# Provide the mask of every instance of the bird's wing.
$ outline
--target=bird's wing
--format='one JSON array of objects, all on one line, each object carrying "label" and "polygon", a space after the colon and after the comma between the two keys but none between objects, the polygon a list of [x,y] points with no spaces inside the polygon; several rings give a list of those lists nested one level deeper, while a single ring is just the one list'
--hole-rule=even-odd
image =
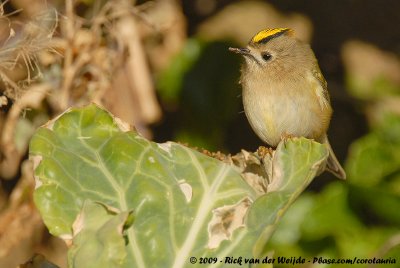
[{"label": "bird's wing", "polygon": [[329,94],[327,88],[327,83],[320,70],[318,66],[316,66],[312,71],[312,76],[316,83],[315,83],[313,88],[315,91],[316,95],[317,95],[322,109],[326,108],[330,106],[330,99]]}]

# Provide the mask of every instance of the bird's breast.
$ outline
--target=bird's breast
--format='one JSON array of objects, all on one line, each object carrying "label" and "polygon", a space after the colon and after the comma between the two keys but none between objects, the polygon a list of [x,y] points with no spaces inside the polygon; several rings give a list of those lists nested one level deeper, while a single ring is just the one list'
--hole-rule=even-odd
[{"label": "bird's breast", "polygon": [[286,84],[266,82],[260,83],[243,83],[243,101],[245,112],[250,124],[255,132],[263,141],[272,146],[276,146],[284,135],[301,136],[318,140],[326,133],[328,127],[330,115],[330,111],[322,109],[318,102],[316,94],[309,88],[307,88],[307,83],[298,82]]}]

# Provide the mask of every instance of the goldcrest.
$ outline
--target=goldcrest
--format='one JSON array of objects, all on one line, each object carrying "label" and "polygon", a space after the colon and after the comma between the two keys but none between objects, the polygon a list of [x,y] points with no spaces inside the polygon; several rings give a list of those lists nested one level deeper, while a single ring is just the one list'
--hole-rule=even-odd
[{"label": "goldcrest", "polygon": [[291,29],[285,28],[274,28],[260,31],[250,41],[246,48],[229,48],[234,52],[244,56],[245,61],[242,67],[240,80],[243,90],[242,94],[245,113],[253,130],[266,143],[274,147],[284,138],[295,136],[300,136],[315,140],[326,145],[329,151],[329,155],[326,168],[339,178],[345,179],[346,175],[332,150],[327,137],[327,132],[332,114],[332,110],[326,82],[321,72],[316,58],[309,45],[297,39]]}]

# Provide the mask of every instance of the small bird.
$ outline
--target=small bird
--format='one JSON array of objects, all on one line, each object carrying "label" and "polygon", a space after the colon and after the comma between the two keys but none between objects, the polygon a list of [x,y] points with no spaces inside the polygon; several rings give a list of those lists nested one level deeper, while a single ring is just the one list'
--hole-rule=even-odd
[{"label": "small bird", "polygon": [[276,147],[281,140],[293,136],[297,137],[302,136],[325,144],[329,151],[326,169],[339,178],[346,179],[346,174],[337,159],[331,147],[327,136],[327,132],[332,114],[331,104],[326,82],[321,72],[316,58],[309,45],[297,39],[294,35],[294,31],[288,28],[273,28],[260,31],[252,38],[246,48],[229,48],[229,50],[244,56],[245,61],[242,67],[240,80],[243,90],[242,94],[245,113],[253,130],[262,140],[271,146]]}]

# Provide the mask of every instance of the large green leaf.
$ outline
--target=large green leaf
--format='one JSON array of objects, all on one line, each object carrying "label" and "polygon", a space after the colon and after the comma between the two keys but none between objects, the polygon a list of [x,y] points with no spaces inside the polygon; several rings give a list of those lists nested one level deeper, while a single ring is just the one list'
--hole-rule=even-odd
[{"label": "large green leaf", "polygon": [[[267,252],[266,244],[277,223],[289,206],[311,181],[314,176],[324,167],[328,152],[324,145],[302,138],[288,140],[280,144],[274,153],[261,159],[252,154],[242,152],[246,159],[230,161],[236,163],[230,165],[186,147],[172,142],[159,144],[146,140],[104,110],[93,104],[83,108],[71,109],[36,132],[30,143],[30,155],[35,163],[35,177],[38,185],[33,198],[51,234],[73,241],[69,256],[69,267],[98,267],[99,263],[106,267],[140,267],[190,267],[190,257],[201,258],[210,257],[215,266],[225,266],[226,257],[262,258]],[[267,185],[267,194],[262,187],[255,187],[257,183]],[[254,172],[254,165],[264,172]],[[255,164],[248,159],[255,159]]]},{"label": "large green leaf", "polygon": [[85,263],[89,259],[91,263],[85,266],[100,267],[118,267],[125,262],[126,255],[125,246],[123,236],[122,237],[124,224],[127,220],[129,213],[116,213],[107,209],[104,205],[90,201],[86,201],[83,206],[82,211],[73,226],[73,232],[76,233],[73,246],[68,253],[71,257],[70,262],[71,266],[79,266],[79,264]]}]

